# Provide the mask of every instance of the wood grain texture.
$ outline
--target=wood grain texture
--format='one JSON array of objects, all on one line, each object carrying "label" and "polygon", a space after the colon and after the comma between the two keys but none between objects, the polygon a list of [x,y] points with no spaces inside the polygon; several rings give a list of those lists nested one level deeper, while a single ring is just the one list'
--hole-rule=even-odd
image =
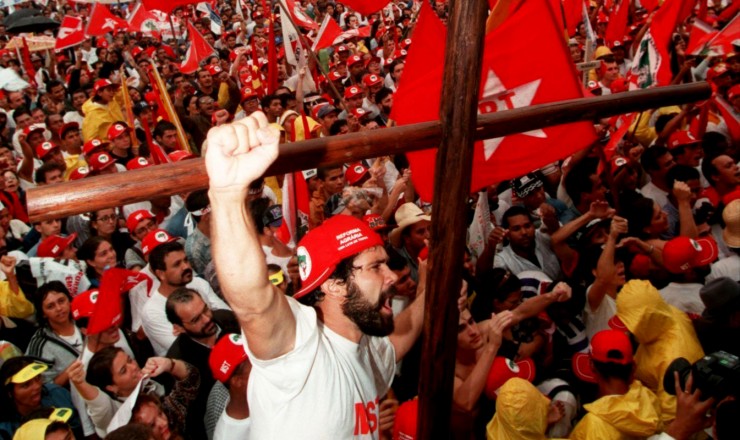
[{"label": "wood grain texture", "polygon": [[[206,188],[208,182],[203,159],[161,165],[123,173],[86,178],[81,180],[29,189],[27,195],[29,216],[33,222],[47,219],[60,218],[85,212],[147,200],[156,197]],[[628,112],[707,99],[711,93],[709,85],[704,82],[590,98],[586,98],[539,105],[477,116],[477,127],[474,135],[477,140],[502,136],[569,122],[607,117]],[[333,164],[356,161],[361,159],[438,147],[442,132],[440,120],[423,123],[284,144],[280,146],[280,157],[268,170],[266,175],[271,175],[312,168],[322,164]]]}]

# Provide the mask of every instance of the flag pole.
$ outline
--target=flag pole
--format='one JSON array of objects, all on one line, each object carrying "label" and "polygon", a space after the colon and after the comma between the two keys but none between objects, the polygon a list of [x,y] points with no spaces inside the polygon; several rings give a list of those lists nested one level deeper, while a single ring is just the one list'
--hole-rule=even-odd
[{"label": "flag pole", "polygon": [[160,92],[160,97],[171,122],[176,126],[178,142],[184,150],[192,154],[192,150],[191,149],[178,115],[171,100],[165,84],[160,75],[156,66],[153,65],[151,70],[158,89]]},{"label": "flag pole", "polygon": [[140,146],[138,139],[135,134],[135,119],[133,114],[132,103],[129,93],[127,82],[126,83],[127,78],[125,72],[125,67],[121,66],[120,70],[122,93],[126,114],[125,114],[130,130],[129,135],[131,138],[132,145],[131,146],[133,151],[138,155]]}]

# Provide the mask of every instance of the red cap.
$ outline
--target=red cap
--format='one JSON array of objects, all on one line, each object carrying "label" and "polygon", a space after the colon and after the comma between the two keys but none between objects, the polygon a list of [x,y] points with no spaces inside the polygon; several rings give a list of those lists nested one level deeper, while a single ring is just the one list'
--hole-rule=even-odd
[{"label": "red cap", "polygon": [[36,154],[39,159],[43,160],[50,152],[59,147],[50,141],[46,141],[37,146],[36,150]]},{"label": "red cap", "polygon": [[243,87],[241,91],[241,100],[242,102],[246,100],[251,98],[255,98],[259,96],[257,92],[253,89],[250,87]]},{"label": "red cap", "polygon": [[365,75],[362,80],[365,86],[370,87],[381,84],[383,83],[383,79],[379,76],[374,74],[368,74],[370,75]]},{"label": "red cap", "polygon": [[119,86],[113,83],[108,79],[98,79],[94,84],[93,89],[93,93],[95,94],[102,89],[108,87],[117,87]]},{"label": "red cap", "polygon": [[157,229],[149,232],[143,239],[142,242],[142,253],[146,256],[159,245],[175,241],[178,239],[173,237],[166,231],[162,229]]},{"label": "red cap", "polygon": [[615,363],[621,365],[630,365],[633,361],[633,351],[629,338],[624,331],[610,329],[598,332],[592,339],[590,354],[580,353],[575,354],[572,359],[572,366],[575,375],[582,380],[592,383],[596,383],[596,378],[591,365],[591,360],[604,363]]},{"label": "red cap", "polygon": [[369,112],[362,108],[356,108],[350,111],[350,112],[353,116],[359,120],[365,117],[370,115],[370,112]]},{"label": "red cap", "polygon": [[510,379],[516,377],[524,379],[530,382],[534,380],[536,371],[534,362],[530,357],[518,362],[511,360],[501,356],[496,356],[489,371],[485,387],[485,393],[491,399],[495,399],[497,395],[497,390],[502,386]]},{"label": "red cap", "polygon": [[178,162],[184,160],[193,159],[198,157],[186,151],[182,150],[176,150],[174,151],[169,153],[168,156],[173,162]]},{"label": "red cap", "polygon": [[140,169],[148,167],[152,165],[145,157],[136,157],[136,158],[129,160],[126,165],[127,170],[131,170]]},{"label": "red cap", "polygon": [[622,156],[616,155],[614,156],[613,156],[610,162],[612,175],[616,175],[621,168],[628,165],[629,163],[628,159]]},{"label": "red cap", "polygon": [[347,60],[347,67],[350,67],[358,63],[362,63],[363,60],[361,56],[359,55],[351,55]]},{"label": "red cap", "polygon": [[78,320],[82,318],[87,318],[92,317],[99,294],[99,289],[92,289],[81,293],[74,297],[71,303],[71,311],[74,319]]},{"label": "red cap", "polygon": [[629,82],[626,78],[620,77],[613,81],[610,85],[610,92],[615,93],[625,92],[629,90]]},{"label": "red cap", "polygon": [[151,106],[158,106],[158,97],[156,93],[152,91],[144,93],[144,100]]},{"label": "red cap", "polygon": [[370,64],[374,62],[374,63],[381,64],[382,61],[381,60],[378,56],[373,55],[372,57],[368,58],[365,62],[365,67],[369,66]]},{"label": "red cap", "polygon": [[38,131],[42,131],[46,130],[46,128],[45,124],[41,123],[36,123],[38,124],[32,124],[25,128],[23,132],[26,136],[30,135],[33,132]]},{"label": "red cap", "polygon": [[97,48],[108,48],[109,46],[109,45],[108,41],[104,38],[99,38],[97,41],[96,46],[97,44]]},{"label": "red cap", "polygon": [[109,126],[107,133],[107,138],[111,141],[128,132],[129,129],[127,125],[122,123],[114,123]]},{"label": "red cap", "polygon": [[622,320],[621,320],[617,314],[615,314],[608,322],[608,326],[612,329],[627,333],[629,330]]},{"label": "red cap", "polygon": [[336,71],[331,71],[328,75],[328,76],[331,81],[335,81],[343,79],[343,77],[339,72],[335,70]]},{"label": "red cap", "polygon": [[240,334],[231,333],[223,336],[212,348],[209,356],[208,363],[214,378],[223,383],[228,381],[238,366],[248,358],[243,338]]},{"label": "red cap", "polygon": [[86,142],[83,146],[83,153],[87,156],[91,154],[95,150],[101,148],[106,148],[109,144],[108,142],[104,142],[97,138],[93,138]]},{"label": "red cap", "polygon": [[328,219],[320,226],[312,230],[300,241],[296,252],[299,268],[299,273],[303,283],[301,288],[293,297],[297,299],[314,290],[330,277],[339,262],[344,259],[376,246],[384,246],[381,237],[366,225],[367,224],[352,216],[344,215],[337,215]]},{"label": "red cap", "polygon": [[143,48],[139,46],[135,46],[132,50],[131,53],[133,57],[134,58],[135,58],[139,55],[144,52],[144,50]]},{"label": "red cap", "polygon": [[418,421],[418,398],[414,398],[414,399],[407,401],[400,405],[396,413],[393,430],[393,440],[416,440]]},{"label": "red cap", "polygon": [[63,139],[65,134],[69,131],[72,130],[79,130],[80,126],[77,122],[68,122],[63,125],[59,131],[58,135],[60,139]]},{"label": "red cap", "polygon": [[368,214],[363,217],[363,221],[367,223],[368,226],[376,232],[390,229],[390,226],[388,226],[382,216],[377,214]]},{"label": "red cap", "polygon": [[47,257],[56,258],[61,256],[63,252],[77,237],[77,233],[73,233],[66,237],[63,237],[59,235],[52,235],[43,240],[39,245],[37,249],[37,257]]},{"label": "red cap", "polygon": [[638,253],[633,258],[630,264],[629,271],[634,278],[643,279],[647,279],[650,274],[651,258],[644,254]]},{"label": "red cap", "polygon": [[345,52],[350,50],[349,49],[347,46],[343,45],[339,45],[336,50],[337,53],[341,52]]},{"label": "red cap", "polygon": [[665,243],[662,254],[663,260],[663,265],[669,272],[676,273],[682,273],[693,268],[707,265],[715,261],[718,256],[718,247],[713,238],[709,237],[700,238],[696,240],[681,236],[670,240]]},{"label": "red cap", "polygon": [[403,49],[408,49],[412,42],[411,38],[406,38],[400,42],[400,47]]},{"label": "red cap", "polygon": [[729,89],[728,94],[728,98],[731,102],[732,101],[739,96],[740,96],[740,84],[735,85]]},{"label": "red cap", "polygon": [[347,88],[346,87],[344,95],[345,99],[350,99],[354,97],[362,94],[363,92],[361,88],[357,86],[352,86]]},{"label": "red cap", "polygon": [[141,221],[148,219],[155,219],[155,216],[148,210],[138,210],[131,213],[128,217],[126,222],[127,228],[131,234],[136,228]]},{"label": "red cap", "polygon": [[671,134],[667,145],[669,149],[673,149],[685,145],[700,143],[701,141],[696,139],[688,130],[678,130]]},{"label": "red cap", "polygon": [[218,64],[210,64],[205,67],[205,68],[212,76],[220,73],[224,71],[223,70]]},{"label": "red cap", "polygon": [[353,185],[359,181],[368,174],[369,170],[364,166],[360,163],[350,164],[345,173],[345,178],[349,185]]},{"label": "red cap", "polygon": [[706,80],[711,81],[720,76],[728,72],[728,66],[724,63],[719,63],[709,70],[706,75]]},{"label": "red cap", "polygon": [[109,154],[105,152],[99,152],[92,155],[87,161],[92,171],[100,171],[105,169],[115,164],[115,162]]},{"label": "red cap", "polygon": [[69,181],[78,180],[84,178],[88,176],[90,172],[89,168],[85,166],[80,166],[72,171],[69,176]]}]

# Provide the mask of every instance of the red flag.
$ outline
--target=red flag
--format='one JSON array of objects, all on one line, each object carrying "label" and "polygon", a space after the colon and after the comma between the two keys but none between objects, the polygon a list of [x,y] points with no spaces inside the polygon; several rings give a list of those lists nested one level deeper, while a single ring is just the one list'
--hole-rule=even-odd
[{"label": "red flag", "polygon": [[295,173],[285,175],[282,191],[283,197],[282,207],[283,215],[283,222],[277,234],[279,239],[285,244],[294,245],[299,241],[298,230],[301,224],[308,225],[308,216],[310,212],[310,197],[307,184],[302,172],[293,172]]},{"label": "red flag", "polygon": [[151,288],[152,281],[146,274],[118,268],[110,268],[103,273],[99,290],[98,298],[95,303],[93,313],[89,320],[87,331],[88,334],[97,334],[106,330],[115,325],[120,324],[123,320],[122,295],[136,285],[142,282],[147,282],[148,288]]},{"label": "red flag", "polygon": [[68,15],[64,17],[58,32],[55,44],[55,49],[57,51],[81,44],[85,39],[85,34],[83,28],[83,22],[81,18]]},{"label": "red flag", "polygon": [[629,12],[630,0],[622,0],[618,6],[611,12],[604,39],[607,46],[612,47],[615,41],[622,43],[627,27]]},{"label": "red flag", "polygon": [[195,72],[198,70],[200,62],[206,59],[215,52],[215,51],[197,30],[189,20],[188,22],[188,36],[190,40],[190,45],[186,53],[185,58],[180,67],[180,71],[185,74],[190,74]]},{"label": "red flag", "polygon": [[[478,107],[480,114],[582,97],[581,89],[565,43],[553,17],[548,0],[528,0],[502,24],[486,36],[480,96]],[[579,122],[478,142],[475,148],[471,191],[491,184],[516,177],[563,158],[591,144],[596,138],[592,123]],[[401,125],[438,119],[444,63],[446,29],[425,2],[415,32],[415,45],[409,53],[405,72],[395,97],[392,118]],[[422,199],[429,201],[432,197],[436,150],[427,150],[408,154],[412,166],[414,183]],[[538,58],[526,57],[534,44],[540,49]],[[508,44],[495,44],[505,40]]]},{"label": "red flag", "polygon": [[635,54],[631,71],[632,81],[639,88],[644,88],[669,85],[672,80],[672,73],[670,67],[669,45],[683,8],[684,0],[667,0],[655,14],[652,22],[640,43]]},{"label": "red flag", "polygon": [[[721,55],[724,55],[733,52],[732,42],[740,38],[740,14],[739,14],[729,23],[713,38],[709,44],[711,49]],[[736,2],[740,4],[740,1]]]},{"label": "red flag", "polygon": [[331,46],[334,42],[343,32],[341,28],[331,16],[327,14],[324,19],[318,32],[311,49],[312,51],[316,52],[320,50]]},{"label": "red flag", "polygon": [[169,13],[176,8],[191,4],[194,4],[202,2],[202,0],[142,0],[143,5],[145,6],[147,10],[158,10],[167,13]]},{"label": "red flag", "polygon": [[300,4],[298,4],[293,0],[286,0],[287,8],[291,15],[296,25],[303,28],[307,30],[314,30],[319,28],[319,25],[305,13]]},{"label": "red flag", "polygon": [[[274,28],[274,19],[271,13],[269,19],[268,42],[268,83],[268,94],[271,94],[275,92],[278,86],[277,57],[277,53]],[[263,5],[265,4],[265,0],[263,0]]]},{"label": "red flag", "polygon": [[124,20],[112,14],[110,10],[104,5],[100,3],[94,3],[90,15],[88,24],[85,33],[88,36],[103,36],[117,29],[128,29],[128,23]]},{"label": "red flag", "polygon": [[578,24],[582,21],[583,0],[563,0],[563,13],[566,27],[569,37],[573,37],[576,33]]},{"label": "red flag", "polygon": [[731,19],[740,9],[740,2],[734,1],[718,15],[718,22],[725,22]]},{"label": "red flag", "polygon": [[[370,36],[371,26],[366,26],[353,29],[351,29],[343,32],[333,40],[332,44],[339,44],[345,40],[352,37],[361,38],[365,38]],[[398,34],[394,32],[394,37],[397,41]]]},{"label": "red flag", "polygon": [[641,0],[641,2],[640,2],[642,5],[648,12],[652,11],[657,8],[659,4],[659,0]]},{"label": "red flag", "polygon": [[25,37],[23,37],[22,40],[21,54],[24,68],[28,77],[28,82],[34,87],[38,87],[35,79],[36,72],[31,61],[30,56],[30,51]]},{"label": "red flag", "polygon": [[363,15],[367,16],[375,13],[382,9],[388,4],[390,0],[342,0],[341,3],[355,11],[356,11]]},{"label": "red flag", "polygon": [[686,54],[698,55],[703,51],[707,43],[719,33],[709,25],[698,19],[696,19],[693,24],[686,50]]},{"label": "red flag", "polygon": [[715,95],[712,99],[715,103],[728,128],[731,137],[734,142],[740,142],[740,116],[729,103],[720,97]]},{"label": "red flag", "polygon": [[166,17],[159,16],[157,12],[147,10],[143,4],[138,3],[128,18],[128,28],[130,32],[141,32],[147,34],[159,33],[164,24],[168,25]]}]

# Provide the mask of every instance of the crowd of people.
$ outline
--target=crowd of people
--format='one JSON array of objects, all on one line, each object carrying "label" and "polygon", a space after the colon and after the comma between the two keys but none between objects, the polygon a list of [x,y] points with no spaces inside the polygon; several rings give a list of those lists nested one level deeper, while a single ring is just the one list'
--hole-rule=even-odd
[{"label": "crowd of people", "polygon": [[[119,439],[416,438],[417,420],[423,315],[432,223],[439,208],[418,197],[408,159],[404,154],[307,169],[294,175],[263,176],[278,155],[278,144],[395,126],[391,113],[402,76],[422,1],[394,0],[374,14],[362,15],[341,1],[295,0],[296,7],[317,25],[333,19],[345,33],[330,46],[290,61],[282,37],[288,11],[265,1],[216,0],[204,9],[191,4],[173,9],[171,27],[143,33],[118,28],[59,52],[0,49],[0,65],[11,79],[0,93],[0,301],[0,439]],[[620,118],[593,120],[599,140],[581,151],[515,178],[472,191],[466,205],[470,226],[463,264],[449,438],[504,439],[740,438],[740,169],[740,39],[731,53],[686,53],[687,41],[699,12],[710,26],[721,30],[738,14],[732,2],[716,0],[676,27],[669,50],[674,83],[709,81],[714,98],[699,103],[654,107],[629,120],[629,130],[619,130]],[[205,156],[210,188],[51,220],[29,222],[25,192],[31,188],[191,159]],[[567,39],[573,64],[594,59],[601,62],[584,83],[584,96],[627,93],[634,56],[655,15],[633,0],[623,40],[606,43],[606,19],[621,2],[593,0],[584,3],[584,18]],[[91,3],[53,1],[16,3],[15,10],[38,6],[48,18],[90,17]],[[186,34],[190,24],[215,51],[190,75],[181,71],[194,37]],[[290,197],[305,198],[305,212],[284,212],[285,202]],[[111,13],[125,19],[135,8],[132,3],[109,4]],[[449,13],[447,1],[434,1],[432,9],[445,24]],[[14,38],[0,23],[0,47]],[[298,29],[306,38],[318,40],[318,29]],[[151,70],[156,69],[168,90],[161,90]]]}]

